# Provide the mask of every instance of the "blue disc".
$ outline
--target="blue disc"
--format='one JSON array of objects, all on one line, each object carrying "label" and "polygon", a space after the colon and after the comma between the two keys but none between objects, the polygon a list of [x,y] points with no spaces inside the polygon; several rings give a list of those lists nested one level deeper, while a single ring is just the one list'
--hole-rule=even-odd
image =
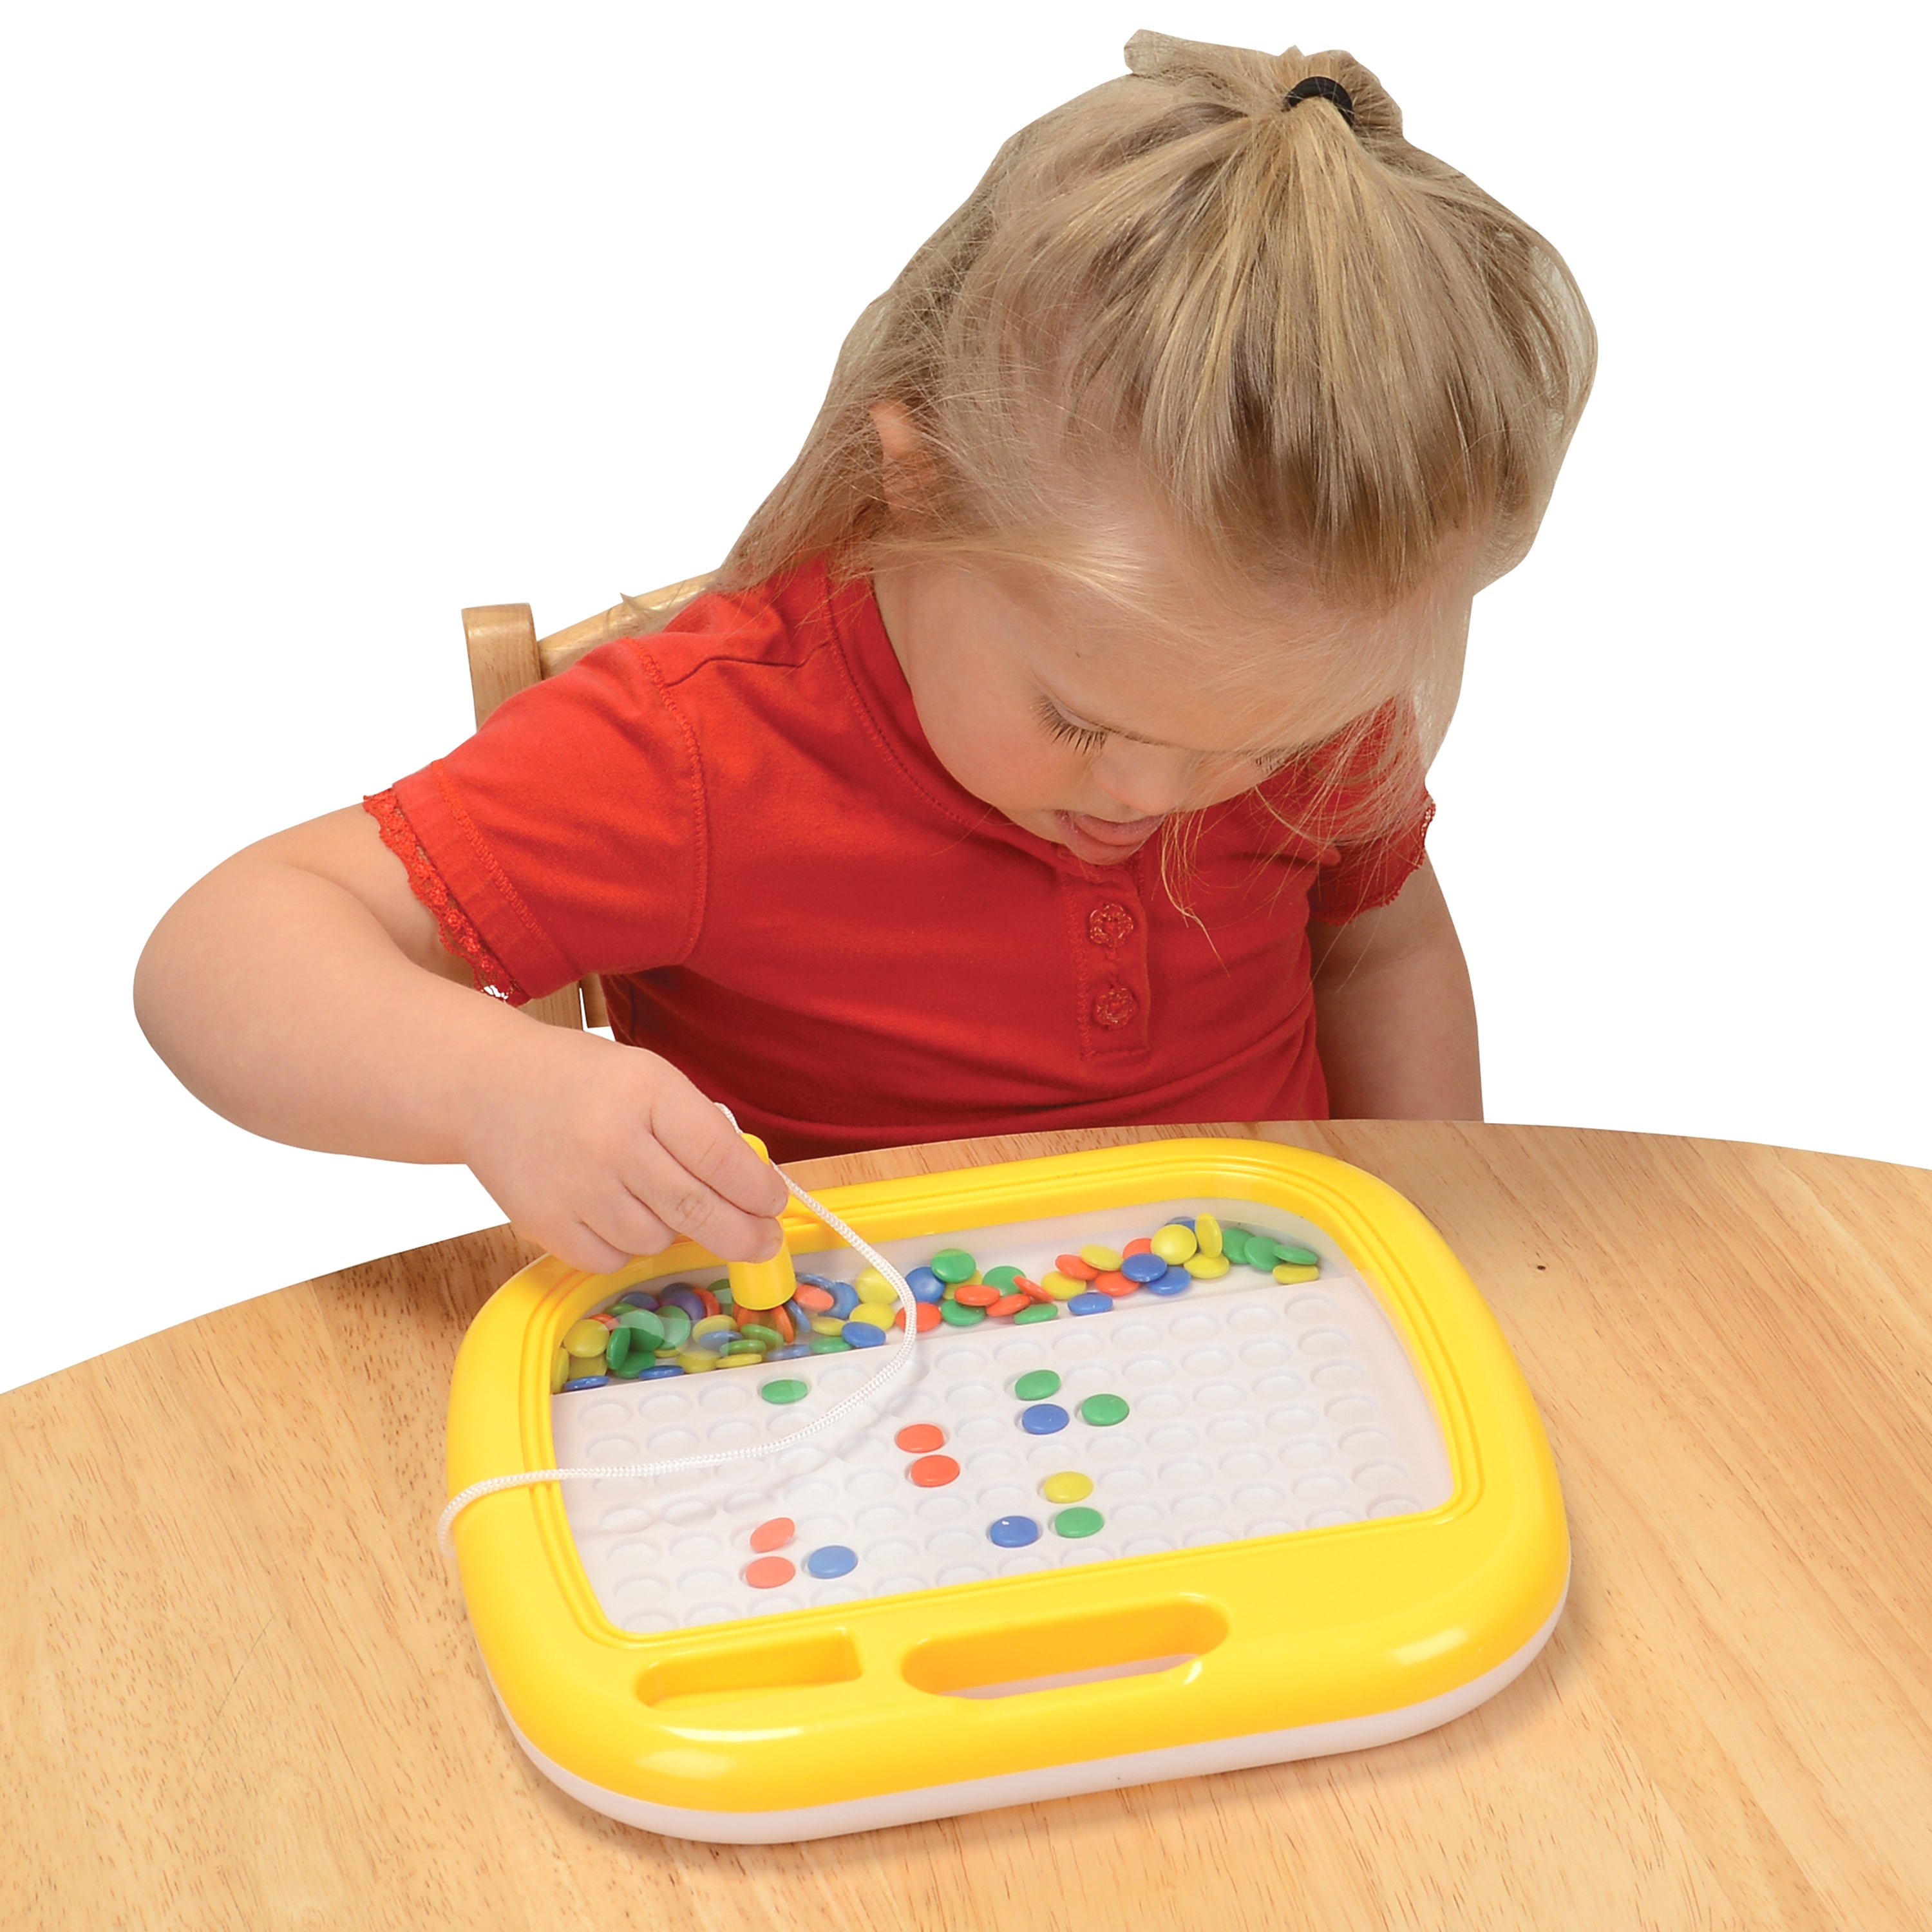
[{"label": "blue disc", "polygon": [[768,1352],[766,1359],[769,1360],[794,1359],[808,1355],[810,1352],[808,1344],[794,1343],[784,1346]]},{"label": "blue disc", "polygon": [[1031,1435],[1042,1436],[1057,1432],[1067,1427],[1070,1417],[1066,1409],[1056,1403],[1039,1403],[1023,1409],[1018,1419],[1022,1429]]},{"label": "blue disc", "polygon": [[1161,1278],[1148,1284],[1150,1292],[1160,1296],[1171,1296],[1180,1293],[1192,1286],[1194,1279],[1183,1266],[1169,1266]]},{"label": "blue disc", "polygon": [[945,1283],[930,1267],[920,1266],[908,1270],[906,1275],[907,1282],[916,1300],[922,1303],[937,1304],[943,1300]]},{"label": "blue disc", "polygon": [[616,1306],[636,1308],[648,1312],[656,1312],[658,1304],[657,1297],[641,1289],[628,1292],[617,1298]]},{"label": "blue disc", "polygon": [[1191,1215],[1177,1215],[1170,1216],[1164,1225],[1185,1226],[1192,1232],[1196,1226],[1196,1218]]},{"label": "blue disc", "polygon": [[680,1364],[673,1363],[661,1364],[641,1372],[637,1380],[662,1379],[684,1375],[686,1372]]},{"label": "blue disc", "polygon": [[1144,1286],[1160,1279],[1168,1265],[1160,1256],[1150,1252],[1142,1252],[1127,1256],[1123,1261],[1120,1271],[1130,1280]]},{"label": "blue disc", "polygon": [[858,1560],[855,1552],[846,1546],[831,1544],[814,1550],[806,1556],[803,1567],[809,1575],[820,1580],[834,1579],[847,1574],[856,1568]]},{"label": "blue disc", "polygon": [[1042,1532],[1038,1522],[1028,1516],[1018,1515],[1001,1517],[990,1525],[987,1533],[990,1540],[998,1546],[1019,1549],[1037,1541]]},{"label": "blue disc", "polygon": [[606,1375],[596,1375],[567,1380],[562,1387],[562,1392],[573,1392],[607,1386],[611,1378]]},{"label": "blue disc", "polygon": [[851,1282],[838,1282],[831,1284],[830,1291],[833,1297],[832,1313],[842,1320],[849,1317],[858,1305],[859,1298],[855,1287]]},{"label": "blue disc", "polygon": [[843,1339],[854,1348],[864,1348],[882,1346],[885,1339],[885,1332],[868,1323],[847,1321],[841,1331]]},{"label": "blue disc", "polygon": [[1072,1296],[1065,1304],[1070,1313],[1075,1316],[1090,1316],[1111,1311],[1114,1305],[1114,1298],[1103,1293],[1090,1291]]}]

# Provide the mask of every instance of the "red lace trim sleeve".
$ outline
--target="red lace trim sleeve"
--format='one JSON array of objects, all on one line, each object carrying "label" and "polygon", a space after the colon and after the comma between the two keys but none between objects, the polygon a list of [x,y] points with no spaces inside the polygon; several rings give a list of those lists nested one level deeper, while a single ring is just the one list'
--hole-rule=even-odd
[{"label": "red lace trim sleeve", "polygon": [[434,916],[445,950],[470,964],[475,988],[514,1005],[524,1004],[528,997],[490,950],[452,896],[427,853],[423,850],[393,789],[364,798],[363,807],[377,823],[383,843],[403,862],[412,893]]}]

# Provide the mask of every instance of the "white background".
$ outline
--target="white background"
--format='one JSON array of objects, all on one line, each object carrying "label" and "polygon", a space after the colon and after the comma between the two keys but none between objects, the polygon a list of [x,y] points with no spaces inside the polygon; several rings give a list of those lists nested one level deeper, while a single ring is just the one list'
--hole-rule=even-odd
[{"label": "white background", "polygon": [[1479,603],[1463,710],[1434,778],[1442,812],[1432,842],[1477,976],[1492,1118],[1738,1137],[1932,1163],[1921,802],[1928,631],[1919,587],[1925,403],[1920,10],[1775,7],[1209,4],[986,0],[964,11],[826,0],[818,6],[16,8],[0,52],[4,589],[8,638],[10,1270],[0,1386],[11,1385],[223,1303],[501,1218],[466,1173],[334,1159],[258,1142],[202,1110],[152,1057],[131,1020],[128,986],[140,943],[175,895],[238,844],[380,788],[454,743],[470,725],[459,608],[528,600],[544,631],[712,564],[800,442],[845,328],[1024,121],[1114,73],[1130,31],[1357,52],[1405,105],[1411,137],[1466,171],[1556,240],[1582,281],[1604,338],[1601,379],[1538,549]]}]

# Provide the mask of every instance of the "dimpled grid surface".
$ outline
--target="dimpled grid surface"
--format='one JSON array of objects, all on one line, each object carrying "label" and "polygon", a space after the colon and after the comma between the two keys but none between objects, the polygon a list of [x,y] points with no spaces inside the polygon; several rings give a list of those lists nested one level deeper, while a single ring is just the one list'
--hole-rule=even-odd
[{"label": "dimpled grid surface", "polygon": [[[621,1628],[652,1632],[1414,1512],[1446,1502],[1451,1490],[1446,1452],[1428,1400],[1380,1305],[1318,1228],[1260,1203],[1196,1198],[892,1241],[884,1250],[903,1269],[952,1244],[967,1248],[984,1268],[1011,1264],[1036,1280],[1057,1253],[1095,1240],[1118,1246],[1174,1214],[1210,1211],[1225,1222],[1301,1242],[1322,1256],[1322,1279],[1286,1286],[1243,1266],[1168,1300],[1136,1294],[1103,1314],[1018,1327],[1001,1321],[924,1336],[911,1374],[853,1426],[753,1460],[648,1483],[612,1479],[563,1485],[566,1510],[586,1572],[607,1615]],[[556,1462],[563,1466],[648,1461],[782,1437],[860,1386],[880,1363],[875,1352],[856,1352],[561,1394],[552,1400]],[[1064,1469],[1088,1474],[1105,1526],[1084,1540],[1056,1536],[1041,1482]],[[938,1424],[962,1474],[935,1490],[915,1486],[894,1434],[915,1421]],[[778,1515],[795,1519],[797,1533],[782,1550],[799,1570],[784,1587],[758,1589],[743,1580],[754,1528]],[[1021,1429],[1018,1377],[1041,1367],[1057,1372],[1072,1421],[1059,1433],[1034,1438]],[[805,1573],[806,1556],[830,1544],[849,1545],[860,1560],[848,1576],[820,1582]],[[996,1519],[1032,1516],[1043,1534],[1028,1548],[1001,1549],[986,1534]],[[1130,1412],[1119,1424],[1096,1427],[1079,1418],[1080,1400],[1103,1390],[1124,1396]],[[810,1272],[850,1280],[859,1258],[842,1247],[798,1258]],[[810,1384],[804,1400],[776,1407],[759,1396],[760,1383],[782,1376]]]}]

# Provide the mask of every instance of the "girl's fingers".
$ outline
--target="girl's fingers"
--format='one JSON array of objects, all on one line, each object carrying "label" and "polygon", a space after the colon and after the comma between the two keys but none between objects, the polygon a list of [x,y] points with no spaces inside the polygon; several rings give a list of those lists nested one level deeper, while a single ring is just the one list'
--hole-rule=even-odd
[{"label": "girl's fingers", "polygon": [[769,1162],[753,1152],[719,1108],[681,1076],[666,1084],[652,1110],[652,1124],[660,1142],[688,1174],[722,1198],[728,1204],[752,1216],[772,1220],[784,1210],[788,1192]]},{"label": "girl's fingers", "polygon": [[631,1258],[631,1253],[617,1248],[581,1220],[574,1217],[556,1228],[546,1228],[512,1221],[512,1231],[521,1238],[542,1247],[569,1266],[592,1274],[608,1274],[625,1264]]},{"label": "girl's fingers", "polygon": [[776,1253],[781,1239],[775,1218],[746,1212],[688,1168],[660,1142],[654,1140],[641,1149],[636,1174],[626,1177],[632,1192],[673,1229],[698,1241],[716,1255],[728,1260],[764,1259]]}]

